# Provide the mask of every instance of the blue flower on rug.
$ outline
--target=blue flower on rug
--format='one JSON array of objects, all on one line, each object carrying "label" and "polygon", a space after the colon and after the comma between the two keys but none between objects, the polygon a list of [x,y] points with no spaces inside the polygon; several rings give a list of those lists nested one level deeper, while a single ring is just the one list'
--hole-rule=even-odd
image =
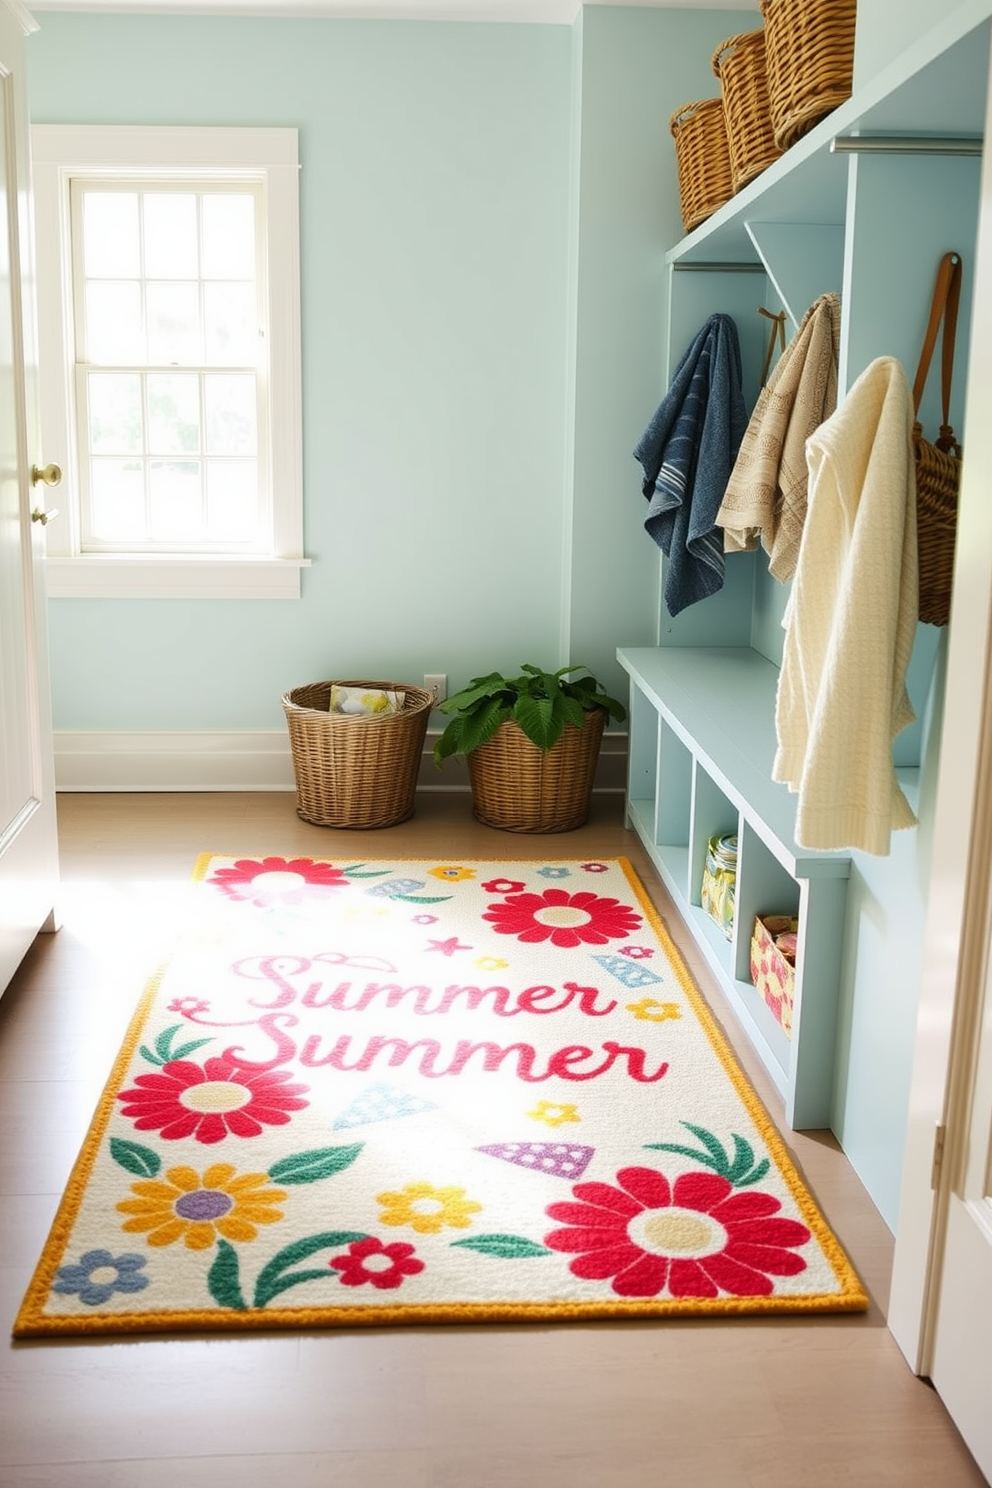
[{"label": "blue flower on rug", "polygon": [[138,1254],[128,1253],[115,1257],[107,1249],[94,1249],[83,1254],[78,1263],[60,1267],[52,1286],[53,1291],[65,1295],[78,1294],[82,1302],[90,1306],[102,1306],[115,1292],[135,1293],[149,1286],[149,1278],[139,1272],[147,1265],[147,1258]]},{"label": "blue flower on rug", "polygon": [[571,871],[567,866],[559,864],[556,865],[552,864],[536,870],[537,874],[547,879],[563,879],[571,876]]}]

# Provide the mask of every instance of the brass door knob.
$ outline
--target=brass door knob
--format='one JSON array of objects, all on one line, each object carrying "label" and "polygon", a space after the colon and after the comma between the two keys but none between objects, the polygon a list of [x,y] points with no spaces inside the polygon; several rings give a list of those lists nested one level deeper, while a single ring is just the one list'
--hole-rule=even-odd
[{"label": "brass door knob", "polygon": [[62,476],[61,468],[57,464],[51,463],[42,468],[36,465],[31,466],[31,481],[33,486],[42,483],[49,486],[56,486],[61,482]]},{"label": "brass door knob", "polygon": [[54,518],[58,516],[59,512],[58,508],[53,508],[46,510],[35,508],[32,512],[31,516],[33,522],[38,522],[45,526]]}]

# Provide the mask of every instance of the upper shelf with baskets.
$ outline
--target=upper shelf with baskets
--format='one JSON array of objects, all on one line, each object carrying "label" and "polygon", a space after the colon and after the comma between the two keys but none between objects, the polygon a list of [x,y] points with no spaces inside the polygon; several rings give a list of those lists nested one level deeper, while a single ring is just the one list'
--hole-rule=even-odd
[{"label": "upper shelf with baskets", "polygon": [[990,25],[987,0],[968,0],[812,129],[672,249],[666,257],[670,265],[758,263],[760,257],[747,225],[793,223],[837,226],[845,221],[849,162],[843,150],[832,149],[835,140],[871,136],[897,138],[929,149],[942,141],[966,139],[980,143],[984,125]]}]

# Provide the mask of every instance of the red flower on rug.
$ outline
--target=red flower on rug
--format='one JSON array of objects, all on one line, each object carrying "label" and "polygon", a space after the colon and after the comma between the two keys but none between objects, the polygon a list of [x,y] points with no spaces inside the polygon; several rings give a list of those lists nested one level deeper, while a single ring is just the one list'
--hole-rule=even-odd
[{"label": "red flower on rug", "polygon": [[613,939],[622,938],[641,928],[642,917],[617,899],[598,896],[590,891],[571,893],[559,888],[550,888],[541,893],[529,892],[510,894],[503,903],[490,905],[482,918],[490,922],[497,933],[516,936],[521,942],[534,943],[550,940],[555,947],[574,947],[584,943],[602,945]]},{"label": "red flower on rug", "polygon": [[804,1224],[779,1215],[780,1201],[772,1195],[753,1191],[735,1191],[729,1180],[719,1174],[694,1171],[680,1175],[672,1184],[663,1173],[645,1167],[628,1167],[616,1173],[618,1187],[599,1182],[577,1184],[572,1191],[576,1201],[548,1205],[547,1216],[566,1225],[544,1237],[550,1249],[577,1255],[568,1268],[583,1281],[612,1279],[612,1291],[624,1298],[656,1297],[667,1288],[672,1297],[714,1298],[723,1293],[740,1297],[769,1296],[774,1292],[774,1276],[794,1276],[807,1269],[805,1260],[794,1251],[812,1237]]},{"label": "red flower on rug", "polygon": [[351,1287],[369,1284],[378,1289],[394,1289],[399,1287],[405,1277],[417,1274],[425,1269],[425,1263],[415,1258],[413,1245],[402,1242],[383,1243],[373,1236],[349,1245],[348,1253],[331,1257],[330,1266],[339,1272],[342,1284]]},{"label": "red flower on rug", "polygon": [[348,880],[343,871],[330,863],[304,858],[287,859],[273,856],[262,859],[239,859],[232,866],[220,868],[207,881],[235,900],[250,901],[263,908],[276,903],[297,904],[309,897],[325,897],[327,891],[347,886]]},{"label": "red flower on rug", "polygon": [[292,1074],[285,1070],[246,1071],[225,1055],[206,1059],[203,1066],[187,1060],[167,1062],[159,1071],[137,1075],[133,1086],[118,1093],[124,1115],[133,1118],[136,1130],[159,1130],[162,1137],[170,1141],[192,1137],[204,1144],[217,1143],[227,1136],[255,1137],[268,1125],[283,1125],[289,1121],[291,1112],[307,1108],[308,1102],[300,1098],[310,1087],[292,1083]]}]

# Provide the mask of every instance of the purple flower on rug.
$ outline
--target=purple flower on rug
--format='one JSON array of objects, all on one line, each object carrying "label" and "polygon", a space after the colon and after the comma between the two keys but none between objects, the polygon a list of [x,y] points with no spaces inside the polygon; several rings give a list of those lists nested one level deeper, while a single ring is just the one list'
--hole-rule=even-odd
[{"label": "purple flower on rug", "polygon": [[208,880],[230,898],[240,901],[249,901],[262,909],[276,903],[298,904],[309,898],[324,898],[332,891],[347,886],[349,881],[345,873],[331,863],[304,858],[287,859],[270,855],[260,860],[247,858],[237,860],[233,866],[219,868]]},{"label": "purple flower on rug", "polygon": [[126,1294],[139,1292],[149,1285],[149,1277],[140,1273],[147,1263],[146,1257],[130,1252],[115,1257],[107,1249],[95,1249],[83,1253],[77,1263],[61,1266],[52,1284],[52,1291],[64,1295],[78,1294],[81,1301],[88,1306],[100,1306],[106,1303],[115,1292]]},{"label": "purple flower on rug", "polygon": [[351,1287],[371,1284],[375,1289],[397,1289],[406,1277],[421,1273],[425,1268],[425,1263],[415,1257],[414,1246],[403,1242],[384,1244],[373,1236],[349,1245],[347,1253],[332,1257],[329,1266],[340,1273],[339,1278],[343,1285]]},{"label": "purple flower on rug", "polygon": [[604,863],[596,861],[586,862],[579,864],[584,871],[591,873],[600,873],[608,871],[608,865]]},{"label": "purple flower on rug", "polygon": [[260,1134],[264,1126],[287,1124],[291,1112],[305,1109],[309,1103],[301,1098],[310,1087],[292,1083],[292,1073],[284,1069],[247,1071],[225,1055],[206,1059],[202,1067],[190,1060],[176,1060],[165,1064],[159,1071],[137,1075],[133,1086],[118,1093],[124,1115],[133,1118],[136,1130],[160,1130],[163,1139],[176,1140],[192,1137],[204,1144],[218,1143],[228,1135],[251,1138]]},{"label": "purple flower on rug", "polygon": [[810,1231],[801,1222],[779,1215],[780,1200],[770,1194],[739,1190],[723,1175],[690,1170],[671,1182],[662,1172],[643,1167],[627,1167],[616,1173],[617,1186],[598,1181],[573,1186],[574,1202],[552,1203],[547,1209],[548,1217],[565,1225],[544,1237],[548,1248],[577,1256],[568,1266],[574,1276],[590,1281],[612,1280],[612,1291],[625,1298],[655,1297],[665,1291],[679,1298],[764,1297],[774,1294],[776,1276],[796,1276],[806,1269],[806,1261],[794,1251],[811,1239]]}]

